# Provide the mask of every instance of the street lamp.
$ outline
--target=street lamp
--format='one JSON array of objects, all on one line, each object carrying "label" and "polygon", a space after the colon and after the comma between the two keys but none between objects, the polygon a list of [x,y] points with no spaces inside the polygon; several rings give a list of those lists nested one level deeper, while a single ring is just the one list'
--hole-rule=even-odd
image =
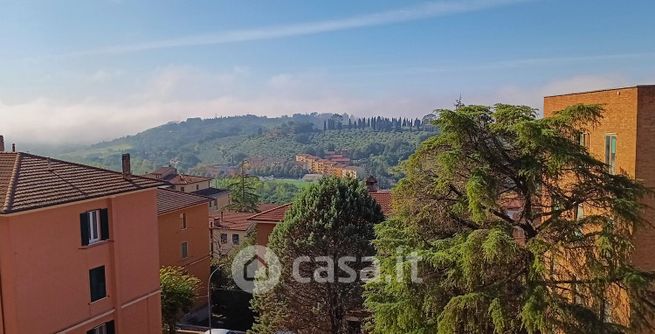
[{"label": "street lamp", "polygon": [[210,332],[211,334],[212,326],[212,301],[211,299],[212,295],[211,290],[212,278],[215,273],[220,270],[221,266],[218,266],[210,273],[208,281],[208,324]]}]

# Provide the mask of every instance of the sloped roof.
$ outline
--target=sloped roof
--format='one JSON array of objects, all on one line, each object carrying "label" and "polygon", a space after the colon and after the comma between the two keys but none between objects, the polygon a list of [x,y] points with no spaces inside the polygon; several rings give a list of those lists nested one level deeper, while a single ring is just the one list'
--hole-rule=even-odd
[{"label": "sloped roof", "polygon": [[249,220],[253,221],[274,222],[279,222],[283,221],[285,213],[286,213],[287,209],[291,207],[291,203],[285,204],[259,213],[250,217]]},{"label": "sloped roof", "polygon": [[157,196],[157,207],[158,215],[162,215],[186,208],[206,203],[214,200],[207,197],[197,195],[189,193],[186,193],[168,189],[158,189]]},{"label": "sloped roof", "polygon": [[385,216],[389,216],[391,214],[392,210],[392,193],[386,190],[380,190],[382,191],[369,192],[369,193],[377,203],[381,206],[382,212],[383,212]]},{"label": "sloped roof", "polygon": [[122,173],[75,163],[63,161],[21,152],[0,152],[0,214],[4,214],[34,209],[83,200],[103,197],[116,194],[140,190],[165,185],[160,181],[132,175],[128,178],[124,177]]},{"label": "sloped roof", "polygon": [[[249,220],[257,222],[281,222],[284,220],[284,216],[287,210],[291,207],[292,203],[288,203],[274,208],[266,211],[264,211],[250,217]],[[373,198],[381,207],[383,213],[386,216],[390,215],[392,210],[392,197],[391,192],[387,191],[379,191],[375,192],[368,192]]]},{"label": "sloped roof", "polygon": [[174,185],[183,185],[196,183],[206,181],[213,179],[210,177],[195,176],[191,175],[179,174],[166,181]]},{"label": "sloped roof", "polygon": [[[214,217],[214,227],[217,228],[240,231],[246,231],[254,223],[248,219],[254,214],[249,212],[244,213],[227,211],[220,215]],[[276,204],[260,204],[257,209],[261,211],[266,211],[274,208],[279,206]]]}]

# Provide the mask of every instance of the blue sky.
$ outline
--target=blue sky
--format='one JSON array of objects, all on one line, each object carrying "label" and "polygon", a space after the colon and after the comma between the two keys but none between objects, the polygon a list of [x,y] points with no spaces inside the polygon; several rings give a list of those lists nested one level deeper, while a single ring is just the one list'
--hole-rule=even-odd
[{"label": "blue sky", "polygon": [[461,93],[466,104],[517,103],[541,108],[543,95],[616,86],[655,83],[655,20],[651,19],[655,4],[650,1],[566,0],[334,1],[135,1],[131,0],[57,1],[0,1],[0,132],[21,142],[88,143],[129,134],[169,121],[197,116],[206,117],[249,113],[268,116],[312,112],[421,116],[438,107],[449,107]]}]

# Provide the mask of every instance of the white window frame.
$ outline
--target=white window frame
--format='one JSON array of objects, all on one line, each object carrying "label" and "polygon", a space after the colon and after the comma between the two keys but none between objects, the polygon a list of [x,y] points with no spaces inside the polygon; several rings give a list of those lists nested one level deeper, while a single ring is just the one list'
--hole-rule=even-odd
[{"label": "white window frame", "polygon": [[92,333],[97,334],[107,334],[107,328],[106,324],[102,324],[92,329]]},{"label": "white window frame", "polygon": [[100,210],[95,210],[87,212],[88,220],[88,225],[89,237],[88,244],[90,245],[102,241],[102,234],[100,214]]},{"label": "white window frame", "polygon": [[[606,133],[605,136],[605,163],[608,165],[610,174],[616,174],[617,170],[616,164],[618,153],[618,136],[614,133]],[[612,145],[614,149],[613,156],[612,155]]]}]

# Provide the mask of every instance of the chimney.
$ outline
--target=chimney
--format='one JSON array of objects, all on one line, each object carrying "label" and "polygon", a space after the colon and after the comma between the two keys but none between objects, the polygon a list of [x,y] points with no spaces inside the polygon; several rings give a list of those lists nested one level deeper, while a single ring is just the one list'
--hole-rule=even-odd
[{"label": "chimney", "polygon": [[4,152],[5,151],[4,136],[0,135],[0,152]]},{"label": "chimney", "polygon": [[130,153],[126,153],[122,155],[122,171],[124,178],[129,179],[131,178],[131,174]]},{"label": "chimney", "polygon": [[16,144],[14,143],[12,143],[12,152],[16,152]]},{"label": "chimney", "polygon": [[369,176],[366,180],[366,185],[368,192],[376,192],[379,190],[378,187],[377,183],[378,183],[377,179],[373,176]]}]

